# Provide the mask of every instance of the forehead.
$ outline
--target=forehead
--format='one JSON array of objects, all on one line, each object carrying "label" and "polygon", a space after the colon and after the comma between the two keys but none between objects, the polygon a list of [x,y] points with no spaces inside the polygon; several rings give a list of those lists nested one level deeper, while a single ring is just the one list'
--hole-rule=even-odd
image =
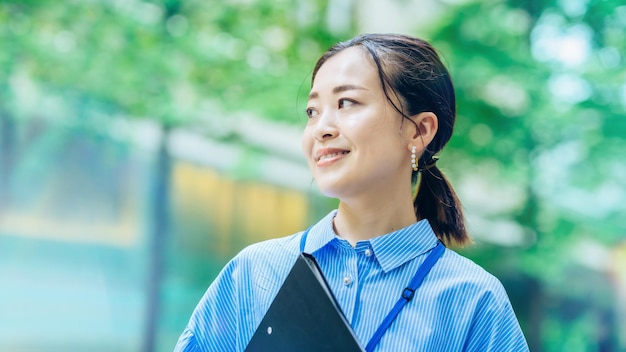
[{"label": "forehead", "polygon": [[335,87],[343,85],[358,85],[368,89],[373,89],[380,88],[380,84],[376,68],[372,60],[363,48],[355,46],[345,49],[331,57],[320,67],[315,77],[312,89],[312,93],[322,93]]}]

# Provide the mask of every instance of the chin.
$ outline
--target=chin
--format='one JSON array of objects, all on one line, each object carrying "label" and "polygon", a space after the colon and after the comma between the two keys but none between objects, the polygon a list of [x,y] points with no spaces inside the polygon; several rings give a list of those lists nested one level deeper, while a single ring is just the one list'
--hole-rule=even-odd
[{"label": "chin", "polygon": [[338,192],[327,191],[325,190],[320,190],[321,193],[326,197],[331,198],[335,198],[339,199],[340,197]]},{"label": "chin", "polygon": [[321,193],[325,196],[331,198],[341,198],[342,195],[345,191],[345,187],[343,187],[336,183],[331,184],[319,183],[318,181],[317,186],[320,192]]},{"label": "chin", "polygon": [[341,198],[349,188],[354,187],[349,180],[353,179],[347,175],[343,173],[321,173],[314,176],[315,181],[318,189],[324,196],[332,198]]}]

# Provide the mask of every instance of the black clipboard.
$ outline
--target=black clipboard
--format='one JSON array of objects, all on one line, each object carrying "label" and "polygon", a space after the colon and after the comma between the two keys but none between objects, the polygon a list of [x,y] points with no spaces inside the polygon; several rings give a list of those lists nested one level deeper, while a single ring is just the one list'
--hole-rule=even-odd
[{"label": "black clipboard", "polygon": [[246,352],[321,351],[364,352],[330,289],[314,257],[306,253],[301,253],[295,263],[246,348]]}]

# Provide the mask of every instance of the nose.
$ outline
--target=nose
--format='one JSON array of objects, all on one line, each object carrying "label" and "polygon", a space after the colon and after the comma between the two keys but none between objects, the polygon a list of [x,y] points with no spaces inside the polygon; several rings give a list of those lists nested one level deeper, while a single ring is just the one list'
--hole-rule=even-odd
[{"label": "nose", "polygon": [[339,131],[336,123],[335,118],[332,113],[324,113],[319,117],[314,129],[313,134],[314,138],[318,141],[321,141],[334,138],[339,134]]}]

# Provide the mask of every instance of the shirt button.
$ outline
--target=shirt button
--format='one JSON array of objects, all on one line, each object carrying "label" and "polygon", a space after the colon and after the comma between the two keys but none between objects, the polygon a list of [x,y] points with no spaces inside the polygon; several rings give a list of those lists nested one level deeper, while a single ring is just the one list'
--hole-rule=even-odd
[{"label": "shirt button", "polygon": [[364,255],[367,257],[370,257],[372,254],[372,250],[368,248],[364,251]]},{"label": "shirt button", "polygon": [[349,286],[352,284],[352,278],[348,276],[345,276],[343,282],[344,280],[344,285]]}]

